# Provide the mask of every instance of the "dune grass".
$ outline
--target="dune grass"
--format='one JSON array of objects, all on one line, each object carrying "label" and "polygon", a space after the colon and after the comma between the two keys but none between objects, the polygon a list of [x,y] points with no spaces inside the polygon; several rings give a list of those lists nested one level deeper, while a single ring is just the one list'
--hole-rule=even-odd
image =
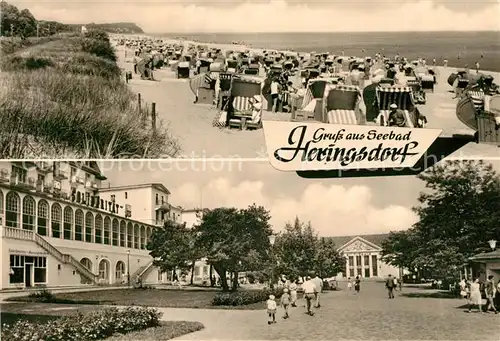
[{"label": "dune grass", "polygon": [[9,158],[71,157],[80,158],[119,158],[138,157],[142,158],[176,156],[180,149],[177,141],[161,122],[157,122],[155,131],[149,121],[151,116],[149,107],[143,104],[139,111],[136,96],[127,88],[120,69],[116,63],[116,57],[109,41],[99,35],[86,37],[66,35],[40,44],[33,44],[27,48],[18,50],[3,57],[0,66],[3,72],[0,78],[0,158]]}]

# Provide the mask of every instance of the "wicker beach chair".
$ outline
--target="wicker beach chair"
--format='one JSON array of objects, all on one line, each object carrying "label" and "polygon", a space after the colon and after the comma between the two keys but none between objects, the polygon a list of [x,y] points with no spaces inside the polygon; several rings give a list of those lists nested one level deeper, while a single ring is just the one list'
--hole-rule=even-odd
[{"label": "wicker beach chair", "polygon": [[420,125],[419,120],[419,114],[414,101],[413,92],[411,87],[395,86],[387,87],[379,86],[377,89],[377,99],[379,114],[376,120],[377,124],[381,126],[388,126],[390,109],[390,105],[394,103],[399,107],[397,108],[404,112],[406,117],[407,126],[411,128],[417,127]]},{"label": "wicker beach chair", "polygon": [[326,122],[332,124],[346,124],[353,125],[365,123],[365,117],[359,107],[359,103],[361,95],[359,87],[356,86],[340,85],[331,87],[326,98],[325,107]]}]

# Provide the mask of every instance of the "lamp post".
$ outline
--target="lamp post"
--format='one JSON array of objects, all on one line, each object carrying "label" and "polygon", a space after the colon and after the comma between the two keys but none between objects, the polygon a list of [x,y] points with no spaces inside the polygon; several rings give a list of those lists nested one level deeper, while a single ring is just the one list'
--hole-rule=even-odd
[{"label": "lamp post", "polygon": [[127,285],[130,289],[130,250],[127,250]]},{"label": "lamp post", "polygon": [[271,234],[268,238],[269,238],[269,242],[271,246],[271,255],[272,267],[271,271],[270,288],[273,289],[274,275],[275,269],[274,250],[274,244],[276,239],[276,235],[275,234]]},{"label": "lamp post", "polygon": [[493,252],[496,248],[496,245],[497,241],[493,239],[488,241],[489,245]]}]

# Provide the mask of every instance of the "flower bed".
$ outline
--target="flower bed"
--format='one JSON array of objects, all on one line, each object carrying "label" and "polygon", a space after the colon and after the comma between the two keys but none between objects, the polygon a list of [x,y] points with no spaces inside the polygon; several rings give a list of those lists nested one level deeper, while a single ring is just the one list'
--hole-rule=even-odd
[{"label": "flower bed", "polygon": [[80,314],[75,316],[61,318],[56,320],[46,322],[43,324],[26,321],[19,321],[11,325],[3,324],[0,338],[4,341],[16,341],[20,340],[33,341],[54,341],[58,340],[73,341],[84,341],[101,340],[116,334],[126,334],[131,332],[159,326],[160,322],[161,313],[155,309],[145,308],[129,308],[123,309],[112,308],[84,315]]},{"label": "flower bed", "polygon": [[271,294],[275,296],[278,300],[283,293],[283,288],[277,289],[265,289],[258,291],[247,291],[225,292],[221,292],[216,294],[213,299],[212,305],[217,306],[241,306],[266,301]]}]

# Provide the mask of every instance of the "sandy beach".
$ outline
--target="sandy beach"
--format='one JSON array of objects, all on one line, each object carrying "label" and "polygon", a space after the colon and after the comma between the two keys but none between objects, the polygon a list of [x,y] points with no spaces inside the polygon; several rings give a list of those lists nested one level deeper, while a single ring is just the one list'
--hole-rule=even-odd
[{"label": "sandy beach", "polygon": [[[136,74],[129,84],[132,90],[141,94],[143,100],[149,103],[155,102],[159,119],[169,126],[169,131],[178,138],[182,149],[179,157],[188,158],[242,158],[246,159],[261,158],[267,158],[263,129],[247,131],[219,129],[212,126],[212,122],[217,112],[212,106],[193,104],[194,97],[189,87],[188,80],[176,78],[174,72],[167,68],[154,71],[155,81],[141,80]],[[457,69],[438,67],[438,79],[434,93],[427,94],[427,104],[418,106],[420,110],[428,119],[427,128],[440,129],[444,130],[441,136],[451,136],[455,134],[472,134],[473,132],[459,121],[455,114],[456,101],[452,89],[447,82],[447,77]],[[470,143],[456,152],[451,156],[457,158],[498,158],[498,147],[489,145]],[[118,65],[126,71],[133,71],[132,59],[133,51],[122,46],[117,46]],[[289,114],[264,112],[262,120],[289,120]],[[223,49],[229,47],[234,50],[236,45],[209,44]],[[496,80],[500,79],[500,73],[485,71],[494,76]]]}]

